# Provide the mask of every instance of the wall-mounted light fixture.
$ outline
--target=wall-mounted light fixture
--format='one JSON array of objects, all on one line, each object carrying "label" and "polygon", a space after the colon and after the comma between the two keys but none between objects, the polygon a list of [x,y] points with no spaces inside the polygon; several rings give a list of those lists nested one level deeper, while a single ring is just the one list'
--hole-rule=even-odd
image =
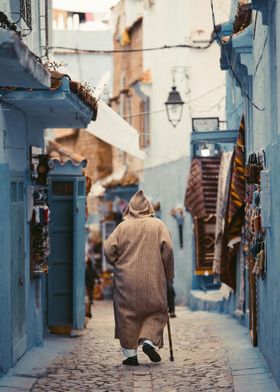
[{"label": "wall-mounted light fixture", "polygon": [[181,99],[180,93],[178,92],[174,82],[173,80],[173,85],[172,89],[169,93],[167,101],[165,102],[168,119],[175,128],[181,120],[182,116],[183,105],[186,103]]},{"label": "wall-mounted light fixture", "polygon": [[212,142],[207,140],[207,133],[220,132],[219,127],[220,122],[218,117],[204,117],[200,118],[196,117],[192,119],[192,129],[193,133],[200,133],[204,136],[200,140],[193,144],[193,156],[200,157],[211,157],[218,156],[220,152],[220,148],[219,144],[215,143],[210,143]]},{"label": "wall-mounted light fixture", "polygon": [[201,155],[202,157],[206,157],[210,156],[210,150],[206,144],[207,143],[203,143],[202,147],[201,145],[201,151],[200,149]]}]

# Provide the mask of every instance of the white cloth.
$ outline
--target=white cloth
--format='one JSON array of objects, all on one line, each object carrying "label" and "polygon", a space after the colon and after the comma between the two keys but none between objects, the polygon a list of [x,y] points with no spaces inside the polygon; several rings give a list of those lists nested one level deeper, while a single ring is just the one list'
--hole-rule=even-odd
[{"label": "white cloth", "polygon": [[133,349],[127,349],[122,347],[122,350],[125,357],[133,357],[137,355],[137,350]]},{"label": "white cloth", "polygon": [[120,149],[140,159],[144,159],[146,155],[145,152],[140,150],[139,143],[139,134],[135,128],[134,128],[106,104],[106,103],[99,99],[98,104],[98,108],[96,121],[91,122],[86,130],[87,131],[97,137],[111,145]]},{"label": "white cloth", "polygon": [[147,339],[140,339],[139,344],[140,345],[144,345],[142,344],[146,343],[150,345],[156,349],[158,348],[153,342]]},{"label": "white cloth", "polygon": [[[125,357],[133,357],[137,355],[137,350],[133,349],[128,349],[121,347],[122,350]],[[140,339],[139,344],[140,345],[144,345],[142,344],[146,343],[150,345],[156,349],[158,348],[157,346],[153,344],[154,343],[147,339]]]}]

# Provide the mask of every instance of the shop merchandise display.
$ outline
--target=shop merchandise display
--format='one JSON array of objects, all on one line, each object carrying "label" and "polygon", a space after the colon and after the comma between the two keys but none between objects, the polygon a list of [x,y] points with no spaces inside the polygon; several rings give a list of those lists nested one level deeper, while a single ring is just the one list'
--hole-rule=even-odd
[{"label": "shop merchandise display", "polygon": [[31,180],[32,182],[30,196],[30,226],[30,275],[31,279],[36,279],[40,277],[42,273],[48,273],[48,257],[50,253],[49,223],[50,221],[50,211],[48,205],[48,198],[47,175],[49,170],[48,161],[48,156],[41,153],[43,149],[31,146],[30,150],[31,158]]},{"label": "shop merchandise display", "polygon": [[249,155],[248,163],[246,166],[245,174],[246,180],[246,200],[245,198],[246,205],[245,210],[246,216],[245,226],[246,240],[244,248],[247,264],[252,262],[252,274],[257,278],[264,278],[265,274],[265,231],[262,227],[261,200],[260,195],[260,174],[264,167],[264,154],[254,154]]},{"label": "shop merchandise display", "polygon": [[42,272],[48,272],[48,266],[47,259],[49,255],[50,251],[49,229],[50,213],[49,208],[47,204],[47,188],[40,188],[34,191],[34,205],[32,214],[32,218],[30,223],[31,229],[31,276],[34,278]]}]

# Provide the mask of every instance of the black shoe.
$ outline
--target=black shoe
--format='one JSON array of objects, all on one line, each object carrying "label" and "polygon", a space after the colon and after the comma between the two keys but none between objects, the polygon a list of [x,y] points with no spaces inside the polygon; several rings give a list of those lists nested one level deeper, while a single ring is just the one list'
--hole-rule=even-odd
[{"label": "black shoe", "polygon": [[132,356],[134,357],[129,357],[125,359],[122,363],[122,364],[130,366],[138,366],[139,364],[137,356]]},{"label": "black shoe", "polygon": [[159,362],[161,361],[161,357],[160,356],[157,352],[154,347],[147,343],[144,343],[142,348],[143,352],[147,355],[152,362]]},{"label": "black shoe", "polygon": [[175,313],[176,312],[171,312],[169,316],[171,318],[176,318],[177,317]]}]

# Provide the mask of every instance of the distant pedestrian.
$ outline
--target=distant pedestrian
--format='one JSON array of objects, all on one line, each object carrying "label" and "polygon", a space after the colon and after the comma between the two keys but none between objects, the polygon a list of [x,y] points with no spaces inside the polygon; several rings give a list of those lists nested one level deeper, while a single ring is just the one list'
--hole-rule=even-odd
[{"label": "distant pedestrian", "polygon": [[151,204],[140,190],[131,199],[123,216],[123,220],[104,243],[104,249],[107,260],[114,268],[114,304],[115,326],[115,336],[120,342],[124,354],[127,358],[123,361],[123,365],[139,365],[137,354],[137,347],[142,343],[144,353],[154,362],[160,362],[161,358],[156,349],[163,347],[163,331],[168,319],[167,298],[167,282],[172,282],[174,271],[174,265],[172,245],[170,235],[166,227],[159,219],[155,218],[155,213]]},{"label": "distant pedestrian", "polygon": [[93,304],[93,299],[95,283],[96,280],[99,280],[99,276],[93,263],[89,257],[86,260],[85,276],[86,294],[86,317],[92,318],[91,307]]}]

